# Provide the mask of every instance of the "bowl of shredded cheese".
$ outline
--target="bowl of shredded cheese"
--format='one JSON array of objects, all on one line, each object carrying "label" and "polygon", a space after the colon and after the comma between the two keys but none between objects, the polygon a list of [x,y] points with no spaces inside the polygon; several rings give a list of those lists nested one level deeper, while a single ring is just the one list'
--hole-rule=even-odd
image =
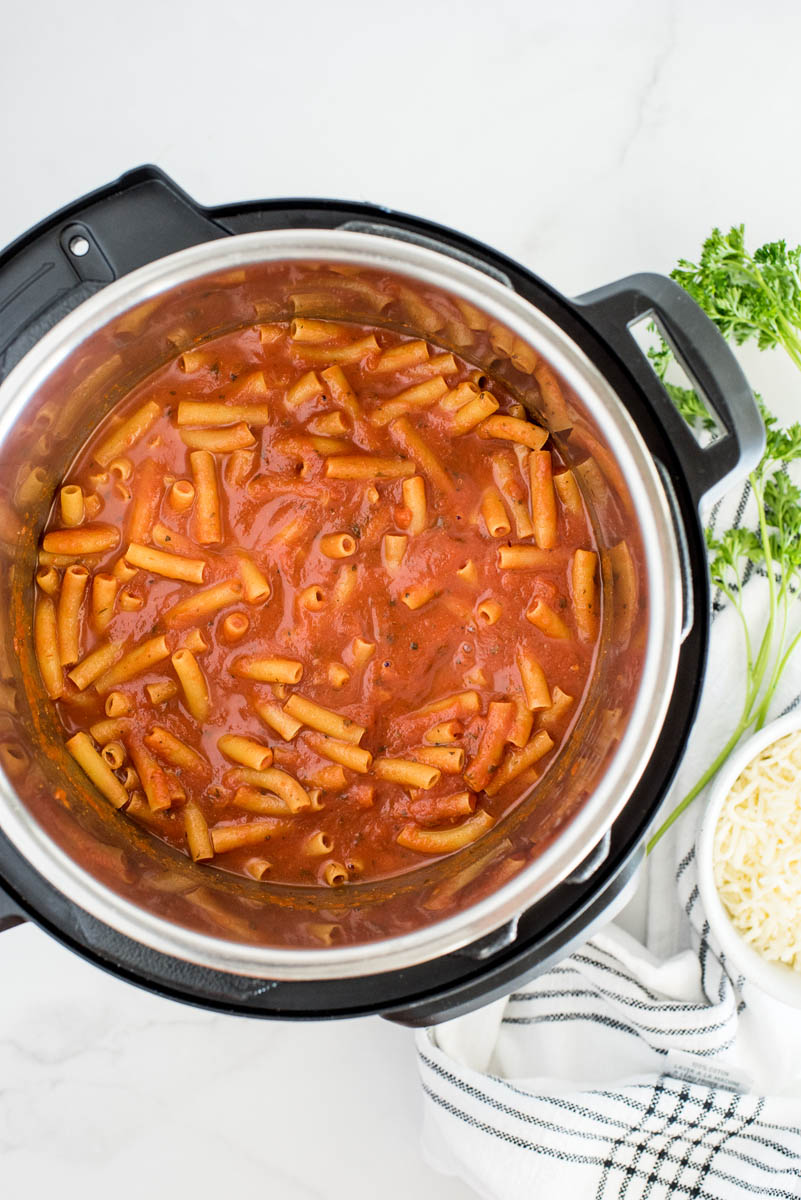
[{"label": "bowl of shredded cheese", "polygon": [[749,739],[723,768],[714,787],[700,827],[697,848],[700,894],[712,934],[734,969],[755,986],[786,1003],[801,1008],[801,714],[794,713],[771,724]]}]

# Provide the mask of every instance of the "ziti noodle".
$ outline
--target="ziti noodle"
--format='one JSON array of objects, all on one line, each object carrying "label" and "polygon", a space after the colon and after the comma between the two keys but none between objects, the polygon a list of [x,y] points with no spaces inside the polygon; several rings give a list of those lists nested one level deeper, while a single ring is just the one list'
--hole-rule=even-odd
[{"label": "ziti noodle", "polygon": [[524,420],[510,393],[432,345],[379,329],[298,318],[261,334],[259,326],[229,333],[165,365],[134,389],[91,438],[61,482],[37,567],[36,645],[43,685],[57,707],[71,754],[110,803],[199,862],[275,883],[338,885],[392,876],[467,845],[485,834],[546,769],[575,719],[590,676],[599,632],[602,568],[578,486],[542,427]]}]

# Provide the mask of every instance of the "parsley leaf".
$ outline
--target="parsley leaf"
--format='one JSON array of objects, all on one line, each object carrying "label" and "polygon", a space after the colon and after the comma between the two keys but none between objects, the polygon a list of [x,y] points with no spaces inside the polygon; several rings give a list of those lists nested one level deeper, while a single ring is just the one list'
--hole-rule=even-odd
[{"label": "parsley leaf", "polygon": [[780,346],[786,350],[797,366],[801,367],[801,246],[789,250],[784,240],[767,243],[751,254],[746,248],[744,225],[731,228],[726,235],[717,227],[704,242],[698,264],[681,259],[671,275],[707,313],[719,328],[723,336],[739,345],[754,339],[762,350]]},{"label": "parsley leaf", "polygon": [[[762,728],[784,671],[801,639],[788,633],[790,608],[801,596],[801,491],[787,469],[801,458],[801,422],[783,427],[761,397],[757,397],[766,431],[766,450],[749,480],[757,517],[756,529],[738,526],[719,532],[706,531],[711,583],[733,604],[741,622],[747,662],[741,715],[729,738],[712,763],[649,840],[649,852],[676,819],[703,790],[749,730]],[[801,246],[790,250],[784,240],[767,243],[751,253],[747,248],[742,224],[724,234],[716,227],[704,243],[697,264],[682,259],[671,275],[710,317],[724,337],[738,345],[755,340],[760,350],[781,349],[801,371]],[[695,390],[677,387],[666,380],[674,355],[661,336],[648,356],[677,408],[692,427],[709,431],[717,426]],[[768,614],[762,629],[753,629],[742,605],[742,594],[752,565],[766,574],[769,592]]]}]

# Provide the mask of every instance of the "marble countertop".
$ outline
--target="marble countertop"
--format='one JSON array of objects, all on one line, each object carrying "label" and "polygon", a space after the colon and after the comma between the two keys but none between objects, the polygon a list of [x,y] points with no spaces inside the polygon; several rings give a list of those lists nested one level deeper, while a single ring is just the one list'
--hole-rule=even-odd
[{"label": "marble countertop", "polygon": [[[238,0],[223,6],[200,0],[189,6],[149,0],[125,7],[91,0],[28,0],[3,13],[4,66],[0,78],[0,152],[5,170],[0,196],[0,246],[61,205],[142,162],[156,162],[204,204],[275,195],[332,195],[383,203],[452,225],[515,256],[570,295],[636,270],[668,270],[680,254],[693,255],[710,225],[746,221],[753,238],[801,239],[798,156],[793,143],[801,11],[787,0],[756,11],[746,0],[734,0],[724,9],[690,0],[648,6],[617,0],[600,4],[459,0],[388,7],[351,0],[295,6]],[[413,1195],[440,1200],[467,1200],[465,1185],[434,1175],[417,1149],[420,1100],[410,1033],[376,1019],[293,1026],[212,1015],[140,992],[83,963],[33,927],[22,926],[0,937],[0,1164],[4,1195],[20,1200],[45,1195],[123,1200],[177,1193],[206,1200],[228,1185],[286,1200],[398,1200]],[[642,901],[627,914],[633,929],[642,919]]]}]

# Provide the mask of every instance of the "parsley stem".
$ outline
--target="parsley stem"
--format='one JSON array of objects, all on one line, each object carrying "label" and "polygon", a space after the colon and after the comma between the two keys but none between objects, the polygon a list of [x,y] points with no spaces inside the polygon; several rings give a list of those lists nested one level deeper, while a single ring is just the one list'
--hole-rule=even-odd
[{"label": "parsley stem", "polygon": [[725,585],[725,583],[721,583],[721,589],[732,604],[733,608],[737,613],[741,623],[746,651],[746,675],[749,680],[753,670],[753,652],[750,632],[742,605],[737,594]]},{"label": "parsley stem", "polygon": [[796,366],[801,370],[801,343],[793,326],[788,322],[784,316],[778,314],[777,319],[777,325],[781,332],[781,343],[788,355]]},{"label": "parsley stem", "polygon": [[747,712],[744,708],[743,714],[724,747],[691,789],[669,814],[646,844],[646,853],[650,854],[658,842],[714,777],[737,745],[748,726]]},{"label": "parsley stem", "polygon": [[783,655],[778,664],[775,674],[776,681],[774,685],[774,691],[785,668],[789,660],[801,642],[801,631],[800,629],[787,647]]},{"label": "parsley stem", "polygon": [[772,671],[756,716],[756,730],[761,729],[765,722],[769,708],[777,688],[786,660],[783,654],[786,641],[789,612],[789,603],[786,583],[784,576],[779,595],[779,602],[782,612],[782,626]]}]

